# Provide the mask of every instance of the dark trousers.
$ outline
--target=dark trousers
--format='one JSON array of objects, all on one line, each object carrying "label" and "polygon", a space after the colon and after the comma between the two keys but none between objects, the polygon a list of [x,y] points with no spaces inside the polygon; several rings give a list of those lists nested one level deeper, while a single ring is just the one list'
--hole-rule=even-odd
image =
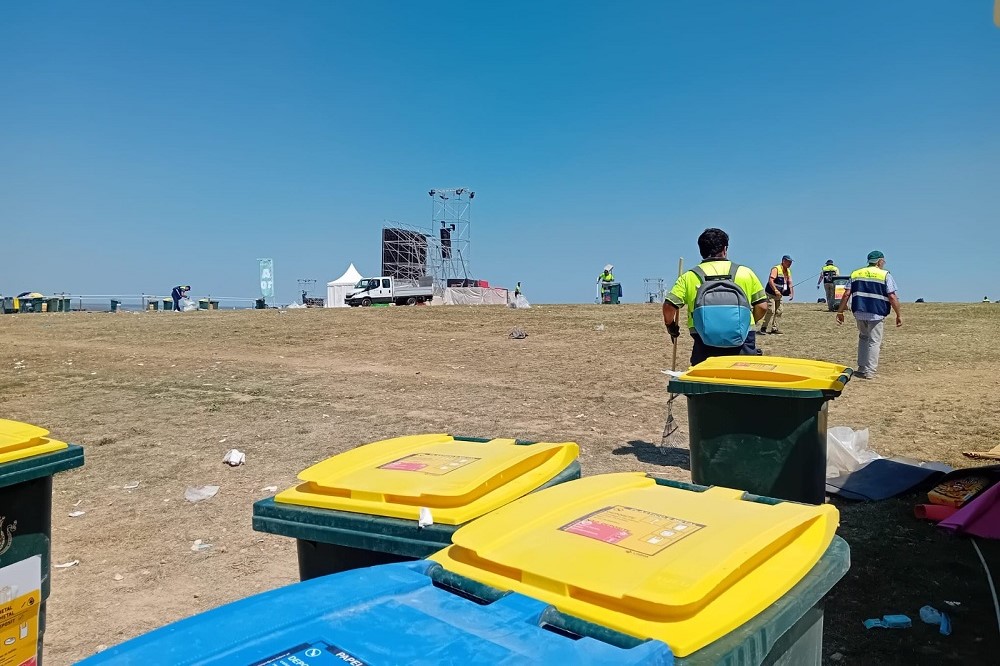
[{"label": "dark trousers", "polygon": [[173,301],[173,311],[181,311],[180,302],[180,298],[174,296]]},{"label": "dark trousers", "polygon": [[714,347],[705,344],[697,333],[692,332],[693,346],[690,362],[692,366],[697,364],[711,357],[721,356],[744,355],[750,355],[754,356],[759,355],[755,345],[755,331],[751,329],[748,334],[741,347],[726,348]]}]

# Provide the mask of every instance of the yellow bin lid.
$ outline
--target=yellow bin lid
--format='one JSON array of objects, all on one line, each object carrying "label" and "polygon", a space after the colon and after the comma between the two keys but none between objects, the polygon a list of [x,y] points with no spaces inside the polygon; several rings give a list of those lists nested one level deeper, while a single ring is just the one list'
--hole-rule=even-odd
[{"label": "yellow bin lid", "polygon": [[747,497],[742,491],[713,486],[701,492],[683,484],[659,481],[642,473],[620,473],[587,477],[532,494],[457,530],[449,547],[429,557],[449,571],[503,590],[512,590],[550,603],[564,613],[643,639],[658,639],[668,644],[676,656],[684,657],[719,639],[762,612],[799,582],[817,563],[833,539],[840,515],[835,508]]},{"label": "yellow bin lid", "polygon": [[518,444],[515,439],[465,440],[445,434],[424,434],[388,439],[364,445],[311,466],[297,476],[303,483],[277,494],[275,502],[382,516],[417,520],[420,507],[430,508],[435,523],[459,526],[537,489],[561,473],[577,459],[579,450],[576,443],[548,443]]},{"label": "yellow bin lid", "polygon": [[68,448],[66,443],[47,438],[48,430],[29,424],[0,418],[0,464]]},{"label": "yellow bin lid", "polygon": [[762,356],[724,356],[710,358],[690,368],[678,378],[671,380],[669,390],[674,393],[695,394],[718,392],[730,392],[760,395],[797,395],[801,397],[834,395],[840,393],[853,374],[852,370],[846,366],[806,359]]}]

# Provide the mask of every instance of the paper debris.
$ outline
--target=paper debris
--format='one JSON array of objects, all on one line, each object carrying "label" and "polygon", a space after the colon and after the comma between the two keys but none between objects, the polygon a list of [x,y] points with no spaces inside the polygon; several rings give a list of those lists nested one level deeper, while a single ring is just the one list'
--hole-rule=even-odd
[{"label": "paper debris", "polygon": [[234,467],[244,464],[246,458],[245,454],[237,449],[232,449],[224,456],[223,462]]},{"label": "paper debris", "polygon": [[209,485],[203,486],[189,487],[185,490],[184,495],[185,499],[190,502],[195,503],[208,499],[216,495],[220,488],[219,486]]},{"label": "paper debris", "polygon": [[430,509],[425,507],[419,507],[418,527],[423,528],[434,524],[432,514]]},{"label": "paper debris", "polygon": [[140,483],[139,481],[132,481],[128,483],[123,487],[123,488],[127,490],[133,490],[139,487]]},{"label": "paper debris", "polygon": [[79,564],[79,560],[73,560],[64,563],[58,564],[53,564],[53,568],[63,569],[68,568],[75,566]]},{"label": "paper debris", "polygon": [[278,491],[277,490],[277,486],[267,486],[260,489],[264,492],[269,492],[269,493]]},{"label": "paper debris", "polygon": [[86,511],[73,511],[68,514],[68,516],[72,518],[79,517],[85,515]]},{"label": "paper debris", "polygon": [[201,539],[196,539],[190,548],[192,552],[202,552],[211,549],[214,545],[206,543]]},{"label": "paper debris", "polygon": [[113,577],[115,581],[122,581],[124,578],[125,577],[121,574],[115,574]]}]

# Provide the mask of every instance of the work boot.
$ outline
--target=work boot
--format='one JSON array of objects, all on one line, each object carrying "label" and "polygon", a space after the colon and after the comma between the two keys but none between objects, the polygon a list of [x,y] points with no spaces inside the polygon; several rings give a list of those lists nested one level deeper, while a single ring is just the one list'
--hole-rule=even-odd
[{"label": "work boot", "polygon": [[783,334],[783,332],[777,329],[774,329],[770,331],[771,336],[772,335],[779,335]]},{"label": "work boot", "polygon": [[767,331],[763,328],[758,331],[758,334],[763,335],[767,335]]}]

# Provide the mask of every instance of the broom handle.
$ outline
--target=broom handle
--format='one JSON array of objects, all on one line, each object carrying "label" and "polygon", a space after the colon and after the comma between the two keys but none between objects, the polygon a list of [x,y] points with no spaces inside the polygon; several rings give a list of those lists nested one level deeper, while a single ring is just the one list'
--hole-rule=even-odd
[{"label": "broom handle", "polygon": [[[677,354],[677,341],[675,337],[672,340],[673,349],[672,354],[672,363],[671,370],[676,372]],[[680,257],[678,264],[678,279],[683,273],[683,257]],[[679,310],[676,316],[679,321]]]}]

